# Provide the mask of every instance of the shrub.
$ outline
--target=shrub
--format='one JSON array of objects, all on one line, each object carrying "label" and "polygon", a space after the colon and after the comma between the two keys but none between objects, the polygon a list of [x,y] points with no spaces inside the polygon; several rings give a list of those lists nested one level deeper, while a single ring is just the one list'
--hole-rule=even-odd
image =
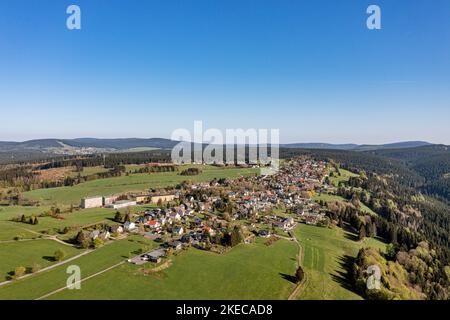
[{"label": "shrub", "polygon": [[55,250],[54,257],[55,261],[61,261],[63,260],[65,256],[65,252],[63,250],[59,249],[56,252]]},{"label": "shrub", "polygon": [[26,271],[26,268],[22,266],[19,266],[15,268],[14,272],[14,276],[16,277],[20,277],[24,275]]}]

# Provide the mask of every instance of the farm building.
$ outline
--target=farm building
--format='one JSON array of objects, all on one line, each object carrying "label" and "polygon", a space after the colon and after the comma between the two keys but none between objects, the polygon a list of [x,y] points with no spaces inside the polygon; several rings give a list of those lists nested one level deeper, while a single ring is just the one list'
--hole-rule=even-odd
[{"label": "farm building", "polygon": [[80,207],[84,209],[91,208],[95,208],[102,207],[103,205],[103,197],[92,197],[90,198],[85,198],[81,199],[81,202]]}]

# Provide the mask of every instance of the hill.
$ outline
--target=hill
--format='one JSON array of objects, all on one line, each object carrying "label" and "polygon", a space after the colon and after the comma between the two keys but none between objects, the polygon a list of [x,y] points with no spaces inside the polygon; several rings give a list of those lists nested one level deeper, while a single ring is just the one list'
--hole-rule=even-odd
[{"label": "hill", "polygon": [[[0,152],[13,152],[36,151],[54,153],[68,153],[78,151],[82,151],[76,149],[91,149],[83,151],[93,152],[100,152],[124,150],[138,148],[147,148],[170,149],[174,147],[179,141],[175,141],[163,138],[125,138],[109,139],[87,138],[78,138],[74,139],[40,139],[21,142],[5,141],[0,141]],[[284,148],[326,149],[335,150],[351,150],[355,151],[376,150],[403,148],[407,148],[430,145],[429,143],[420,141],[412,141],[408,142],[402,142],[390,144],[376,145],[340,144],[316,143],[303,143],[281,144],[280,146]]]},{"label": "hill", "polygon": [[429,143],[422,141],[407,141],[405,142],[401,142],[386,144],[374,145],[362,144],[364,145],[352,144],[340,144],[318,143],[302,143],[282,144],[281,147],[288,148],[316,149],[340,150],[357,151],[380,150],[385,150],[405,148],[412,148],[433,145]]},{"label": "hill", "polygon": [[423,178],[426,182],[421,186],[421,190],[426,193],[450,201],[450,147],[443,145],[432,145],[423,147],[402,149],[380,150],[370,152],[372,155],[379,156],[400,161],[407,167]]}]

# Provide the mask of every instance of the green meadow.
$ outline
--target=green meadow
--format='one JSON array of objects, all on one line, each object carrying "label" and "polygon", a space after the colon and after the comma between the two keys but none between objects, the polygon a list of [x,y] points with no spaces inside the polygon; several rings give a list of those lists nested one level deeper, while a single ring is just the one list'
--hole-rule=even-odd
[{"label": "green meadow", "polygon": [[345,264],[355,258],[360,248],[365,247],[372,247],[385,251],[386,244],[371,238],[367,238],[362,241],[355,241],[358,236],[339,228],[330,229],[300,224],[295,231],[303,250],[303,266],[307,276],[307,280],[298,298],[305,300],[334,300],[362,299],[359,295],[346,288],[346,271]]},{"label": "green meadow", "polygon": [[196,176],[183,176],[176,172],[134,174],[104,179],[100,179],[83,183],[70,187],[64,187],[45,189],[40,189],[26,192],[22,195],[27,199],[37,200],[44,205],[79,205],[80,199],[84,197],[110,195],[124,192],[135,191],[143,191],[152,188],[159,188],[173,186],[184,181],[201,182],[210,181],[215,178],[236,178],[240,176],[250,175],[258,173],[258,169],[246,168],[224,168],[209,166],[202,166],[202,173]]},{"label": "green meadow", "polygon": [[29,216],[33,214],[37,216],[50,208],[46,207],[34,207],[34,208],[15,206],[17,207],[5,207],[0,213],[0,241],[5,240],[11,240],[18,236],[23,239],[37,238],[40,235],[35,233],[51,234],[56,234],[60,239],[62,235],[56,233],[65,227],[80,227],[92,224],[103,223],[112,224],[115,211],[112,209],[98,208],[91,209],[75,210],[71,213],[65,213],[60,215],[60,219],[48,216],[44,217],[38,217],[39,224],[35,225],[11,221],[12,218],[22,215]]},{"label": "green meadow", "polygon": [[[5,299],[36,299],[54,290],[65,287],[68,275],[66,272],[68,265],[76,265],[80,267],[82,278],[93,274],[120,262],[136,254],[136,250],[141,249],[148,250],[157,245],[152,241],[139,237],[133,236],[123,240],[118,240],[104,246],[65,265],[58,266],[53,269],[37,274],[22,280],[18,280],[6,285],[0,287],[0,300]],[[110,286],[115,286],[112,282]]]},{"label": "green meadow", "polygon": [[43,268],[56,262],[53,259],[55,251],[60,250],[64,251],[66,258],[68,258],[82,252],[83,251],[51,240],[37,239],[38,240],[24,241],[18,241],[7,243],[0,243],[0,282],[6,280],[10,272],[13,272],[16,267],[21,266],[25,267],[26,269],[30,269],[35,263],[40,265]]},{"label": "green meadow", "polygon": [[[317,202],[321,200],[326,202],[339,201],[344,202],[348,202],[347,200],[342,197],[337,195],[327,194],[318,194],[313,197],[313,200],[317,201]],[[377,215],[374,211],[361,202],[360,205],[360,209],[361,211],[371,215]]]},{"label": "green meadow", "polygon": [[127,263],[98,276],[83,282],[81,290],[65,290],[48,297],[52,299],[286,299],[294,288],[294,284],[285,277],[295,273],[296,263],[297,246],[291,242],[281,240],[268,247],[260,240],[253,244],[242,244],[221,255],[192,248],[170,257],[172,264],[169,268],[151,275],[145,275],[139,271],[139,267]]},{"label": "green meadow", "polygon": [[[169,268],[151,275],[145,275],[139,271],[140,267],[126,263],[99,275],[82,282],[80,290],[65,290],[51,295],[48,299],[286,299],[295,286],[286,277],[295,273],[297,248],[292,242],[281,240],[268,247],[260,241],[248,245],[242,244],[221,255],[191,248],[171,256],[172,264]],[[105,269],[138,253],[136,250],[140,248],[147,250],[158,245],[141,237],[133,237],[129,239],[116,241],[70,263],[80,266],[83,278]],[[65,286],[67,275],[65,271],[67,266],[61,266],[46,272],[3,286],[0,292],[0,299],[35,299]]]},{"label": "green meadow", "polygon": [[339,186],[339,183],[342,182],[347,182],[350,178],[351,177],[355,177],[359,175],[344,169],[339,169],[340,176],[336,171],[332,171],[334,172],[334,176],[332,177],[330,177],[330,179],[334,186]]}]

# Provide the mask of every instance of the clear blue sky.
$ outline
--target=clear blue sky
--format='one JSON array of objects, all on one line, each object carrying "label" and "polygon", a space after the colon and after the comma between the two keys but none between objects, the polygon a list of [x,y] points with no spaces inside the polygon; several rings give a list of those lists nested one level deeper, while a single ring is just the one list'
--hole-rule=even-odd
[{"label": "clear blue sky", "polygon": [[[207,128],[279,128],[282,142],[382,143],[404,140],[423,140],[450,145],[450,0],[370,0],[307,0],[182,0],[130,0],[42,0],[38,1],[0,0],[0,105],[1,111],[0,140],[23,140],[36,138],[113,137],[168,137],[175,128],[193,128],[193,120],[202,120]],[[66,7],[71,4],[80,5],[82,12],[82,31],[69,31],[66,27]],[[382,10],[382,31],[369,31],[366,26],[368,4],[378,4]]]}]

